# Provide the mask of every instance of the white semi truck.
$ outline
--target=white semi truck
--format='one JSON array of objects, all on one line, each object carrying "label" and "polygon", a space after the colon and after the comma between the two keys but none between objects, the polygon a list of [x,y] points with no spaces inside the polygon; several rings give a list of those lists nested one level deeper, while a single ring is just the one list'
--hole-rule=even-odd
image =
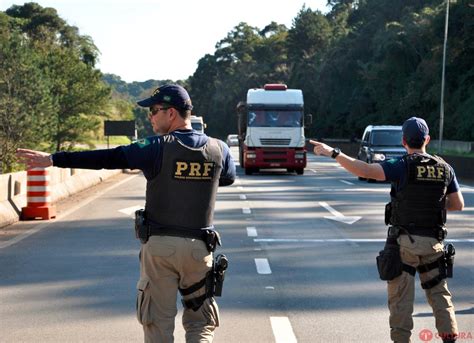
[{"label": "white semi truck", "polygon": [[283,168],[290,172],[295,172],[299,175],[303,174],[307,163],[306,156],[304,126],[311,124],[312,117],[309,113],[305,119],[304,112],[304,103],[302,89],[289,89],[283,84],[267,84],[261,89],[248,89],[246,102],[240,102],[237,106],[239,142],[239,162],[247,175],[257,172],[261,169],[278,168]]},{"label": "white semi truck", "polygon": [[206,124],[204,123],[203,118],[202,116],[198,116],[192,115],[191,118],[191,124],[193,129],[201,133],[204,133],[204,129],[206,128]]}]

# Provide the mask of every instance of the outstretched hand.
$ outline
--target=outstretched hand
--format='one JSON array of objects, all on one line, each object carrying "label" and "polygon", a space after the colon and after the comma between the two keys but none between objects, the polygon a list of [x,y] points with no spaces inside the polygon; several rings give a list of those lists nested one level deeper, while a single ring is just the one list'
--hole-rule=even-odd
[{"label": "outstretched hand", "polygon": [[28,169],[35,168],[44,168],[54,165],[52,164],[51,155],[48,153],[27,149],[23,149],[19,148],[16,152],[16,156],[17,156],[20,162],[26,164]]},{"label": "outstretched hand", "polygon": [[333,148],[323,143],[313,140],[309,140],[309,142],[314,146],[313,153],[317,155],[321,155],[330,157],[332,155],[333,149]]}]

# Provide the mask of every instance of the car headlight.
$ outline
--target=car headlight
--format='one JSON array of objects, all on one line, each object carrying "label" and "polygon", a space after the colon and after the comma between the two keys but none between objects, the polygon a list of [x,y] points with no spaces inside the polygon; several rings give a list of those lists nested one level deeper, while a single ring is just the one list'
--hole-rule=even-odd
[{"label": "car headlight", "polygon": [[246,157],[250,159],[254,159],[256,158],[256,154],[254,153],[248,153],[247,152]]},{"label": "car headlight", "polygon": [[372,161],[384,161],[386,157],[385,156],[384,154],[378,153],[374,153],[372,157]]}]

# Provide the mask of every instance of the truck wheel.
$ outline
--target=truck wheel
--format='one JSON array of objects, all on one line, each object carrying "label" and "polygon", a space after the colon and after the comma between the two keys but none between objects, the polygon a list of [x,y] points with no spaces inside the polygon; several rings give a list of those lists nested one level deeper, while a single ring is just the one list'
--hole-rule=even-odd
[{"label": "truck wheel", "polygon": [[245,168],[245,175],[251,175],[253,171],[252,168]]},{"label": "truck wheel", "polygon": [[358,180],[362,181],[366,181],[366,178],[360,177],[358,177]]},{"label": "truck wheel", "polygon": [[297,175],[303,175],[304,173],[304,168],[297,168],[296,171]]}]

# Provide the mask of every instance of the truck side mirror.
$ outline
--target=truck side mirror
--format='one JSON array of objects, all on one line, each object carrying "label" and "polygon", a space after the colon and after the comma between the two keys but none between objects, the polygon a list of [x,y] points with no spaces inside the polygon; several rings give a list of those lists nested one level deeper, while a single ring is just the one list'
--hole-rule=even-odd
[{"label": "truck side mirror", "polygon": [[207,123],[204,123],[203,126],[205,130],[207,127]]},{"label": "truck side mirror", "polygon": [[305,115],[305,127],[309,127],[312,123],[312,114],[309,114]]}]

